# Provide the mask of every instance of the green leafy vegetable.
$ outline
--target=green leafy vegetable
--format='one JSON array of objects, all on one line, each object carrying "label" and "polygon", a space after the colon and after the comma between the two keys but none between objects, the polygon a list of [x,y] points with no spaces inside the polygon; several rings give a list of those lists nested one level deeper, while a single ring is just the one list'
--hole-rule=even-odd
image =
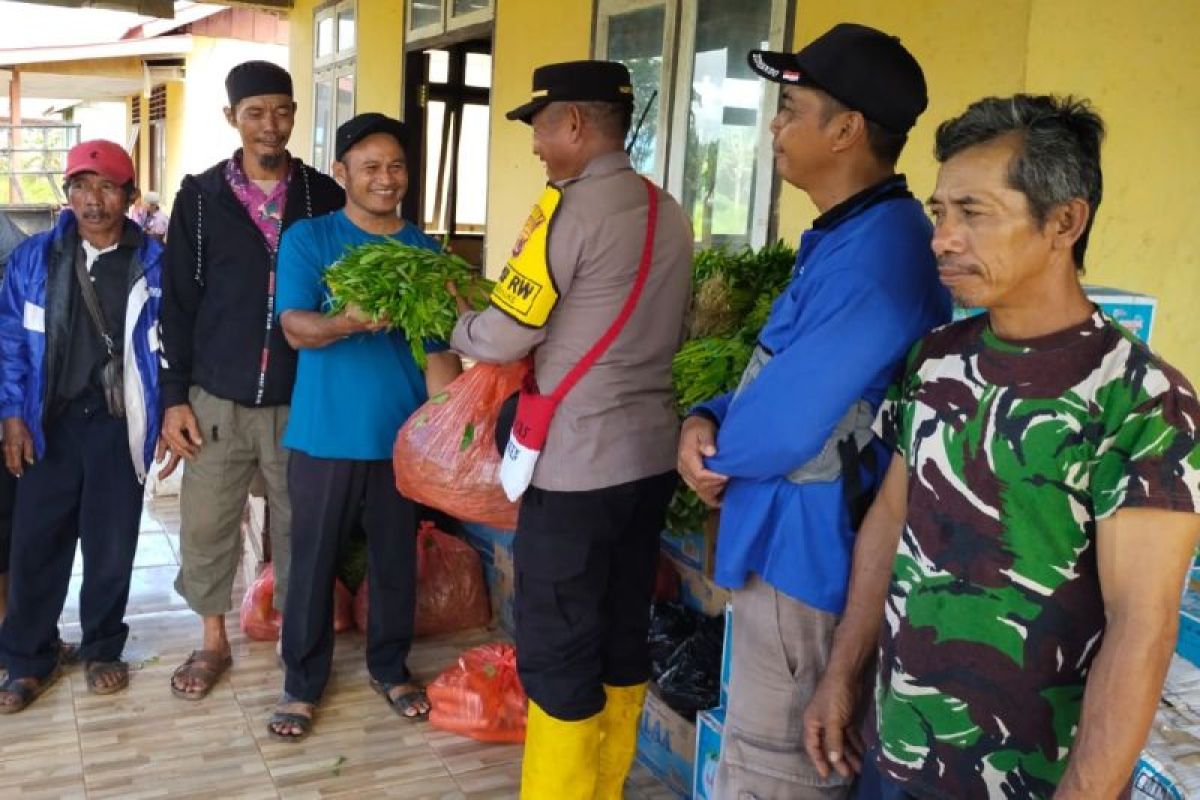
[{"label": "green leafy vegetable", "polygon": [[456,304],[446,289],[447,282],[453,282],[462,296],[476,308],[484,307],[493,285],[465,260],[449,252],[437,252],[388,240],[365,244],[349,249],[343,257],[326,271],[325,280],[332,297],[328,310],[330,314],[341,313],[349,304],[354,304],[376,321],[385,320],[393,327],[402,331],[407,338],[415,360],[422,369],[426,367],[425,339],[449,339],[457,318]]}]

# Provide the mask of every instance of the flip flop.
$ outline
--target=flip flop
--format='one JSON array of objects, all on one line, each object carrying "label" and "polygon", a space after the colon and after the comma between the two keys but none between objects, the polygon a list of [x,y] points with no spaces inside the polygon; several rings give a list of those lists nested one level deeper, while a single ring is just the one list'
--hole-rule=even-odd
[{"label": "flip flop", "polygon": [[[413,723],[426,721],[432,708],[424,688],[417,688],[393,698],[391,694],[392,689],[406,684],[381,682],[372,678],[370,682],[371,688],[382,696],[396,714],[406,720]],[[422,711],[418,710],[414,715],[407,712],[418,709],[418,703],[423,702],[429,709]]]},{"label": "flip flop", "polygon": [[[85,665],[86,683],[89,692],[98,695],[107,695],[116,693],[128,687],[129,683],[129,668],[126,662],[120,660],[108,662],[90,661]],[[101,684],[100,679],[108,675],[118,675],[119,679],[116,684],[109,686]]]},{"label": "flip flop", "polygon": [[8,676],[0,687],[0,692],[15,694],[19,700],[17,704],[0,704],[0,714],[14,714],[22,711],[53,686],[61,675],[61,667],[57,665],[46,677],[39,680],[32,686],[26,684],[24,680]]},{"label": "flip flop", "polygon": [[[306,703],[290,696],[285,693],[278,702],[278,706],[300,703],[304,703],[312,708],[313,715],[306,715],[294,712],[274,711],[267,721],[267,730],[270,737],[278,740],[293,743],[299,742],[306,738],[311,732],[315,713],[315,705]],[[294,734],[285,734],[276,730],[276,726],[291,725],[299,728],[299,732]]]},{"label": "flip flop", "polygon": [[[207,697],[222,676],[233,664],[232,655],[221,656],[217,651],[207,650],[196,650],[191,653],[185,662],[172,673],[171,684],[172,693],[175,697],[190,701],[198,701]],[[201,681],[201,689],[197,691],[188,691],[177,687],[175,682],[178,677],[192,678]]]}]

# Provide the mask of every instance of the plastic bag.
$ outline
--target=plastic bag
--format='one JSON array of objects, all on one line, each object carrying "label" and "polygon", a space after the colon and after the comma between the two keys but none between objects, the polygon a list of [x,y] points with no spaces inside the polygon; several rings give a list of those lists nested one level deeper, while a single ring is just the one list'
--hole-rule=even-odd
[{"label": "plastic bag", "polygon": [[520,743],[524,741],[527,715],[527,698],[517,675],[515,647],[506,643],[488,643],[463,652],[456,663],[436,678],[426,689],[432,708],[429,719],[434,727],[482,741]]},{"label": "plastic bag", "polygon": [[693,720],[698,711],[714,707],[719,702],[720,690],[720,666],[722,654],[724,623],[724,616],[700,617],[695,631],[681,643],[667,661],[665,669],[656,679],[662,699],[673,709],[689,720]]},{"label": "plastic bag", "polygon": [[524,361],[505,365],[478,364],[465,372],[411,415],[397,435],[393,455],[397,489],[406,497],[448,513],[458,519],[508,530],[516,528],[517,505],[507,500],[499,481],[500,458],[495,443],[495,426],[503,401],[518,389],[527,367]]},{"label": "plastic bag", "polygon": [[262,641],[273,641],[278,639],[280,634],[281,614],[273,608],[274,580],[273,564],[268,562],[255,580],[246,590],[241,607],[240,616],[241,629],[250,639]]},{"label": "plastic bag", "polygon": [[[243,632],[252,639],[262,641],[274,641],[279,639],[283,615],[273,608],[274,580],[273,563],[268,563],[244,594],[240,615],[240,622]],[[353,597],[339,579],[334,585],[334,632],[340,633],[354,628]]]},{"label": "plastic bag", "polygon": [[[432,522],[422,522],[417,533],[417,588],[415,636],[427,636],[486,626],[491,622],[490,602],[479,554],[468,543],[437,529]],[[354,621],[359,629],[366,633],[369,610],[369,579],[364,579],[354,599]]]}]

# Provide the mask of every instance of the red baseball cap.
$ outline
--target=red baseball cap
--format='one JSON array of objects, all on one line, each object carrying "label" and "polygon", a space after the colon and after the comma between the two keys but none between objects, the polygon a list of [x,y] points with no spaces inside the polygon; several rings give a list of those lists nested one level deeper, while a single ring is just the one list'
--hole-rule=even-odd
[{"label": "red baseball cap", "polygon": [[93,172],[118,184],[124,184],[134,179],[134,167],[130,157],[123,147],[111,141],[98,139],[79,143],[68,152],[65,177],[69,178],[80,173]]}]

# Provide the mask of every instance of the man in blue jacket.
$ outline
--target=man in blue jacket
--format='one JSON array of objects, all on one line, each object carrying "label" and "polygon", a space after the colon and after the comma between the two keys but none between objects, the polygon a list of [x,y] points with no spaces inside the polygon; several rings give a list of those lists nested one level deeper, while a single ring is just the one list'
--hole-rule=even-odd
[{"label": "man in blue jacket", "polygon": [[119,144],[97,140],[81,143],[68,152],[65,190],[70,204],[53,230],[33,236],[12,252],[0,297],[0,414],[6,467],[19,478],[12,542],[8,614],[0,631],[0,653],[10,672],[0,688],[0,714],[20,711],[52,685],[60,672],[58,621],[68,588],[77,540],[82,548],[84,571],[80,602],[82,637],[79,655],[85,661],[88,690],[107,695],[128,686],[128,666],[120,659],[129,630],[124,620],[138,535],[144,477],[152,462],[158,433],[157,358],[161,247],[125,217],[133,187],[134,165]]},{"label": "man in blue jacket", "polygon": [[855,531],[886,466],[887,453],[870,432],[874,411],[908,346],[935,325],[949,321],[950,305],[929,249],[931,225],[894,166],[909,131],[928,103],[922,68],[896,38],[864,26],[841,23],[796,54],[751,51],[749,65],[759,75],[782,85],[780,110],[771,124],[777,169],[784,180],[807,193],[821,213],[801,239],[793,279],[775,303],[738,390],[695,408],[683,425],[679,454],[679,472],[708,504],[722,509],[716,568],[717,582],[733,590],[733,654],[729,705],[714,797],[836,798],[846,796],[848,780],[836,775],[822,780],[803,748],[802,714],[827,662],[833,634],[845,602]]}]

